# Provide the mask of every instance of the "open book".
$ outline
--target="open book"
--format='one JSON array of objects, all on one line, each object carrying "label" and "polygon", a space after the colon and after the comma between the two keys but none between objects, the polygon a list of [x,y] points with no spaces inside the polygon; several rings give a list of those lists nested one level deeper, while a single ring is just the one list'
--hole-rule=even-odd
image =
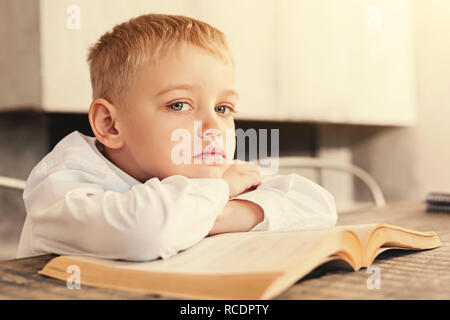
[{"label": "open book", "polygon": [[48,276],[66,281],[72,276],[72,265],[78,266],[81,286],[86,285],[121,289],[160,294],[175,298],[190,299],[272,299],[317,267],[329,261],[336,260],[355,270],[371,265],[378,254],[389,249],[428,249],[440,246],[440,240],[434,232],[420,232],[386,224],[367,224],[343,226],[317,230],[273,232],[269,231],[226,233],[204,238],[195,245],[167,259],[159,259],[147,262],[136,262],[102,259],[85,256],[60,256],[51,260],[39,273]]}]

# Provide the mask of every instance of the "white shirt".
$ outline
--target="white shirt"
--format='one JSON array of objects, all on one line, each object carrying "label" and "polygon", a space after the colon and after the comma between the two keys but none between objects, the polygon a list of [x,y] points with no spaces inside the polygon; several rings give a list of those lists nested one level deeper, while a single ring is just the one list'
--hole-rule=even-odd
[{"label": "white shirt", "polygon": [[[229,191],[227,181],[217,178],[190,178],[180,175],[171,176],[161,180],[153,178],[141,183],[110,162],[100,151],[97,139],[74,131],[61,140],[32,170],[27,180],[23,195],[27,215],[22,232],[16,258],[49,253],[64,255],[87,255],[103,258],[142,261],[169,257],[195,244],[207,235],[213,226],[215,220],[229,200]],[[299,229],[331,227],[337,223],[337,213],[333,196],[324,188],[310,180],[295,174],[269,177],[254,190],[232,198],[251,201],[262,207],[265,219],[250,231]]]}]

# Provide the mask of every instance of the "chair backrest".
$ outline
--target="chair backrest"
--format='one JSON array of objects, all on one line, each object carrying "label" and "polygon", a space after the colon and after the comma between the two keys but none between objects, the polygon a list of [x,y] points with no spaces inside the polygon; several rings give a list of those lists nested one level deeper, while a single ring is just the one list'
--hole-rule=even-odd
[{"label": "chair backrest", "polygon": [[[336,170],[345,172],[354,175],[363,181],[368,187],[374,200],[376,206],[383,206],[386,204],[384,196],[380,187],[372,176],[362,169],[352,164],[344,163],[325,159],[309,157],[279,157],[279,164],[281,169],[298,169],[302,168],[323,169]],[[26,181],[20,179],[2,176],[0,176],[0,187],[5,187],[21,190],[25,189]]]},{"label": "chair backrest", "polygon": [[15,178],[0,176],[0,187],[3,187],[15,189],[22,190],[25,188],[26,182],[27,181]]},{"label": "chair backrest", "polygon": [[352,164],[344,163],[336,161],[325,159],[310,157],[299,157],[280,157],[279,160],[280,169],[286,170],[287,169],[291,170],[308,168],[315,169],[324,169],[341,171],[355,176],[362,180],[368,187],[371,193],[376,206],[383,207],[386,203],[385,198],[379,185],[371,175],[362,169]]}]

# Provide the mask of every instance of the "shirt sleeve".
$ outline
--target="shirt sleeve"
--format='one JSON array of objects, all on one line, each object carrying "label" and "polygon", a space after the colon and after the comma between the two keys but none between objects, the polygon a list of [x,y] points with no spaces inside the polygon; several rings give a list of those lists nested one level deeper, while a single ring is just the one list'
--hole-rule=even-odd
[{"label": "shirt sleeve", "polygon": [[31,246],[35,250],[67,255],[88,255],[103,258],[143,261],[169,257],[195,244],[208,234],[216,218],[222,211],[229,198],[228,186],[226,180],[209,178],[189,178],[179,175],[171,176],[160,181],[157,177],[150,179],[144,183],[135,185],[128,191],[124,193],[104,189],[101,185],[86,182],[70,181],[70,169],[52,173],[41,181],[31,183],[25,188],[23,196],[26,209],[31,221],[32,231]]},{"label": "shirt sleeve", "polygon": [[249,231],[270,231],[293,230],[318,228],[335,226],[337,221],[337,211],[334,198],[329,191],[312,181],[297,174],[292,173],[287,175],[279,175],[271,177],[258,186],[255,190],[237,196],[230,200],[236,199],[247,200],[259,205],[264,210],[264,220]]}]

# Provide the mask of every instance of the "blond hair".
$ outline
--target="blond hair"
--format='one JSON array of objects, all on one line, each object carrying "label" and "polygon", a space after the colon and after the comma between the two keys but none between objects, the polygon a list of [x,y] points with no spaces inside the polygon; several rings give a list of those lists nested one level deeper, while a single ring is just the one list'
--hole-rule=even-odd
[{"label": "blond hair", "polygon": [[165,53],[183,43],[191,44],[204,49],[223,60],[235,65],[234,60],[232,56],[224,34],[219,30],[204,22],[189,17],[178,15],[154,14],[146,14],[131,19],[116,26],[110,31],[101,36],[99,40],[89,48],[87,61],[89,65],[92,88],[92,99],[103,98],[111,103],[125,106],[127,102],[127,93],[134,82],[142,66],[150,62],[156,63]]}]

